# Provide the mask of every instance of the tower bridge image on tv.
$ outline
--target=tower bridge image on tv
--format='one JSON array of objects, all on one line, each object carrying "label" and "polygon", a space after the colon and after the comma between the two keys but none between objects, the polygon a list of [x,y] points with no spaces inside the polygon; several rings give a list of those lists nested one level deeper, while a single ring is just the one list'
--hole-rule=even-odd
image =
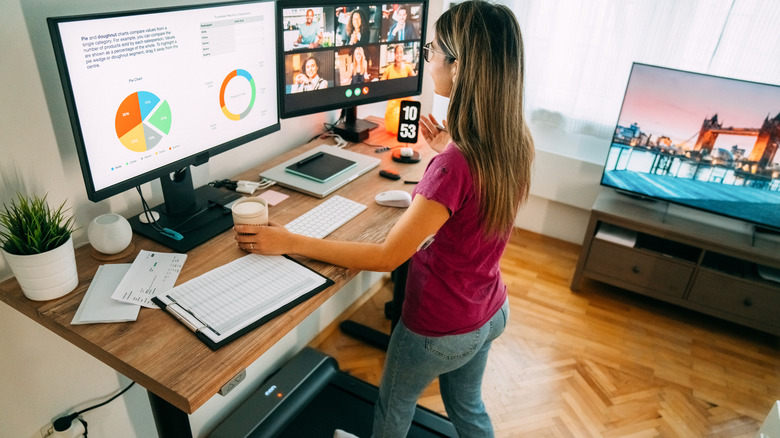
[{"label": "tower bridge image on tv", "polygon": [[[780,226],[780,164],[774,162],[780,142],[780,113],[773,118],[766,117],[760,128],[742,128],[724,127],[716,115],[704,119],[699,132],[677,145],[667,136],[643,132],[640,123],[616,127],[604,171],[603,182],[611,187],[709,210],[719,211],[727,215]],[[718,135],[740,135],[757,137],[755,144],[750,152],[733,145],[730,149],[719,148],[715,144]]]},{"label": "tower bridge image on tv", "polygon": [[[676,144],[667,136],[644,132],[638,123],[633,123],[629,126],[616,126],[609,154],[615,159],[608,159],[607,170],[627,169],[636,171],[725,184],[752,187],[760,189],[780,190],[780,162],[775,162],[780,144],[780,112],[774,118],[766,117],[760,127],[724,127],[717,114],[704,119],[698,133],[686,140]],[[718,148],[714,145],[719,135],[753,136],[757,139],[749,153],[737,146],[730,149]],[[694,146],[687,146],[692,137],[697,137]]]},{"label": "tower bridge image on tv", "polygon": [[757,138],[750,155],[747,160],[758,163],[759,168],[765,168],[768,164],[773,162],[780,143],[780,113],[778,113],[772,120],[767,116],[760,128],[740,128],[728,127],[724,128],[722,122],[718,123],[718,116],[716,113],[711,119],[705,119],[703,123],[697,140],[694,149],[696,151],[706,150],[711,152],[719,134],[756,136]]}]

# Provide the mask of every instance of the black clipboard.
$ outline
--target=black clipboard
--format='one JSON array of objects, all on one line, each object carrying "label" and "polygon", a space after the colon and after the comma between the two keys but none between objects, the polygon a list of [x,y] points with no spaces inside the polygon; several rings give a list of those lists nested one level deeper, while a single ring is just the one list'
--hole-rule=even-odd
[{"label": "black clipboard", "polygon": [[[196,337],[206,344],[210,349],[215,351],[310,298],[334,284],[334,281],[316,272],[297,261],[287,256],[263,256],[255,254],[250,254],[213,270],[190,281],[197,281],[210,274],[209,284],[215,284],[213,276],[219,277],[224,271],[227,279],[230,274],[230,266],[249,257],[253,257],[261,263],[273,259],[276,266],[269,265],[267,269],[278,269],[279,263],[305,274],[316,281],[312,287],[307,287],[290,296],[291,301],[278,305],[272,305],[268,309],[246,317],[236,328],[224,331],[216,329],[207,323],[207,319],[202,316],[201,310],[184,302],[171,297],[176,289],[185,286],[188,282],[180,285],[168,292],[152,298],[153,302],[188,328],[195,333]],[[216,297],[229,290],[234,290],[237,285],[224,281],[221,286],[208,293]],[[234,301],[222,306],[231,306],[238,310],[244,310],[244,302]],[[257,288],[266,286],[258,284]]]},{"label": "black clipboard", "polygon": [[356,166],[357,162],[320,151],[286,167],[285,171],[310,179],[323,183]]}]

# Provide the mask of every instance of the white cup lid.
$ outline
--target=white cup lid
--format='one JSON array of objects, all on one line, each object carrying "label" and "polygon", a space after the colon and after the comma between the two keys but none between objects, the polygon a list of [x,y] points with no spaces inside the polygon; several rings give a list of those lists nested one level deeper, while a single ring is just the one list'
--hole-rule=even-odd
[{"label": "white cup lid", "polygon": [[242,216],[251,216],[264,213],[266,208],[266,206],[262,202],[251,200],[246,201],[234,204],[232,208],[232,212],[237,215]]}]

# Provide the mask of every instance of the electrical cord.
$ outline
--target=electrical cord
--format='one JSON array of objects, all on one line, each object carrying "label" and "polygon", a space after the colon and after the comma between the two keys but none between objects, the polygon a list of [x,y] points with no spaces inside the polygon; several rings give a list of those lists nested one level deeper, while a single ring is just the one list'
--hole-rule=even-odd
[{"label": "electrical cord", "polygon": [[201,227],[202,225],[197,226],[188,228],[184,228],[185,223],[186,224],[200,215],[207,212],[209,209],[215,205],[213,202],[209,201],[207,206],[201,209],[193,214],[183,221],[177,224],[175,228],[180,233],[185,233],[196,229]]},{"label": "electrical cord", "polygon": [[210,182],[209,183],[210,186],[217,188],[222,188],[222,187],[235,191],[238,185],[238,181],[236,181],[228,179],[223,179],[221,180],[217,180]]},{"label": "electrical cord", "polygon": [[327,132],[322,134],[318,137],[321,139],[329,138],[333,138],[336,143],[336,147],[340,149],[344,149],[348,144],[349,143],[345,140],[339,135],[334,133],[329,133]]},{"label": "electrical cord", "polygon": [[324,126],[326,130],[325,133],[333,132],[334,129],[336,125],[337,125],[342,121],[343,117],[342,115],[336,122],[335,122],[331,124],[329,123],[323,123],[323,127]]},{"label": "electrical cord", "polygon": [[332,134],[335,127],[342,119],[344,117],[342,116],[335,122],[331,124],[327,123],[323,123],[323,127],[325,128],[325,131],[321,133],[317,134],[310,138],[308,142],[310,142],[324,135],[331,134]]},{"label": "electrical cord", "polygon": [[77,418],[81,415],[89,411],[103,406],[111,402],[129,390],[136,382],[131,382],[128,386],[107,400],[103,402],[65,416],[56,419],[52,424],[55,431],[60,432],[68,430],[76,418],[83,424],[84,428],[84,432],[83,436],[86,438],[88,436],[87,427],[87,423],[82,419]]},{"label": "electrical cord", "polygon": [[276,182],[266,178],[262,178],[259,182],[255,182],[243,180],[238,180],[238,181],[227,179],[217,180],[207,183],[211,186],[217,188],[226,188],[235,191],[252,195],[255,191],[268,188],[276,184]]},{"label": "electrical cord", "polygon": [[153,213],[145,200],[141,190],[140,186],[135,186],[138,192],[141,200],[144,214],[146,218],[148,224],[153,228],[159,232],[162,232],[162,228],[157,223]]},{"label": "electrical cord", "polygon": [[260,180],[260,184],[259,189],[265,189],[270,187],[276,184],[276,181],[266,178],[264,178]]},{"label": "electrical cord", "polygon": [[166,227],[164,228],[157,223],[157,219],[154,218],[154,213],[149,206],[144,197],[140,186],[135,186],[140,196],[144,214],[148,223],[153,229],[162,234],[172,237],[177,240],[181,240],[183,237],[181,232],[191,231],[198,227],[187,229],[182,229],[181,227],[198,216],[208,211],[208,210],[214,203],[209,202],[207,206],[197,211],[173,227]]}]

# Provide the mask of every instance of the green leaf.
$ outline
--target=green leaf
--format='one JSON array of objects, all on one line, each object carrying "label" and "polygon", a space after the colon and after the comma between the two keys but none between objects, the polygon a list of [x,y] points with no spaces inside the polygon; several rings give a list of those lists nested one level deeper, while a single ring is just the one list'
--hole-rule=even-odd
[{"label": "green leaf", "polygon": [[17,194],[17,199],[11,201],[10,205],[3,205],[4,210],[0,212],[0,246],[9,253],[19,255],[26,255],[42,253],[56,248],[68,240],[73,230],[73,217],[67,215],[64,202],[55,209],[51,209],[46,200],[47,195],[42,198],[37,196],[27,197],[21,194]]}]

